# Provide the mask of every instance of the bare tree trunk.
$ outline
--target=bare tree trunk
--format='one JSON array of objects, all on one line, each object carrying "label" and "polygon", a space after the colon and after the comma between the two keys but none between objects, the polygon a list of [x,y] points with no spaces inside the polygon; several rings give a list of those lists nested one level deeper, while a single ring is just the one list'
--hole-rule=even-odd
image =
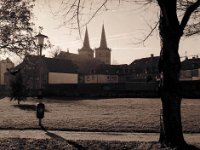
[{"label": "bare tree trunk", "polygon": [[161,14],[160,21],[159,29],[160,31],[161,45],[161,49],[159,65],[159,69],[163,76],[162,82],[161,85],[161,98],[163,110],[163,132],[165,132],[160,135],[160,140],[161,144],[163,144],[168,147],[176,147],[180,149],[180,148],[186,144],[183,136],[181,118],[181,99],[179,79],[180,67],[181,66],[179,54],[178,55],[179,42],[181,37],[178,26],[170,26],[166,19]]},{"label": "bare tree trunk", "polygon": [[177,94],[169,92],[170,91],[163,91],[161,99],[162,100],[163,114],[163,123],[164,135],[160,142],[165,145],[169,147],[181,147],[185,145],[185,142],[183,137],[181,121],[181,99]]}]

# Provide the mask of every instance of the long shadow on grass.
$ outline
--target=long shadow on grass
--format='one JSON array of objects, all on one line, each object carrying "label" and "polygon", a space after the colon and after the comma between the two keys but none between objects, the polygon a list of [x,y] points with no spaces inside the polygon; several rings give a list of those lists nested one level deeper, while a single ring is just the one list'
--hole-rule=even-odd
[{"label": "long shadow on grass", "polygon": [[31,111],[35,111],[36,110],[36,106],[35,105],[25,104],[21,104],[19,105],[13,105],[13,107],[18,108],[22,110]]},{"label": "long shadow on grass", "polygon": [[52,133],[46,130],[44,126],[40,126],[42,127],[40,128],[46,132],[44,133],[53,139],[55,139],[62,142],[66,142],[79,150],[87,150],[81,145],[80,145],[77,143],[71,140],[67,140],[60,136],[54,133]]},{"label": "long shadow on grass", "polygon": [[[22,110],[29,111],[36,111],[36,105],[30,104],[21,104],[19,105],[13,105],[13,107],[18,108]],[[48,112],[47,108],[46,110],[45,108],[45,112]]]}]

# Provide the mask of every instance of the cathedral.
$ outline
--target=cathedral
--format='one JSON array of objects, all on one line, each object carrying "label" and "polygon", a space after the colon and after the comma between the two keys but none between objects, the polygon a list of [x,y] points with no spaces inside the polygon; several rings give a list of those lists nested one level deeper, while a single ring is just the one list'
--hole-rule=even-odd
[{"label": "cathedral", "polygon": [[100,41],[100,45],[98,48],[94,49],[93,50],[90,46],[89,36],[88,34],[88,30],[86,27],[85,35],[82,48],[78,49],[78,54],[70,53],[68,50],[67,52],[61,51],[59,55],[55,57],[65,59],[67,59],[79,64],[80,63],[87,61],[92,61],[98,64],[103,64],[110,65],[111,63],[111,50],[107,45],[106,36],[104,26],[103,24],[102,29],[101,37]]},{"label": "cathedral", "polygon": [[[100,44],[99,48],[97,48],[94,50],[92,50],[90,46],[88,32],[87,27],[86,29],[83,45],[83,47],[82,48],[78,50],[79,55],[89,59],[95,58],[97,60],[101,61],[102,63],[110,65],[111,63],[111,49],[108,48],[107,45],[106,37],[105,32],[104,25],[102,26],[102,30]],[[94,58],[94,54],[95,52],[95,56]]]}]

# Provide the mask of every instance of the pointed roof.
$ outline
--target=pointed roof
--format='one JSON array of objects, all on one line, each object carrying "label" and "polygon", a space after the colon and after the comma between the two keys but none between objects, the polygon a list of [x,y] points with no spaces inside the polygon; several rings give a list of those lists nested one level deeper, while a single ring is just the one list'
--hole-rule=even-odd
[{"label": "pointed roof", "polygon": [[102,27],[101,39],[100,44],[100,48],[107,48],[107,44],[105,32],[104,25],[104,23]]},{"label": "pointed roof", "polygon": [[159,72],[158,69],[157,65],[159,61],[160,56],[159,58],[159,56],[155,56],[153,57],[148,57],[134,60],[129,66],[131,69],[135,71],[135,73],[144,73],[147,69],[149,73],[157,73]]},{"label": "pointed roof", "polygon": [[87,26],[86,28],[85,35],[83,44],[83,48],[91,49],[90,46],[88,33]]}]

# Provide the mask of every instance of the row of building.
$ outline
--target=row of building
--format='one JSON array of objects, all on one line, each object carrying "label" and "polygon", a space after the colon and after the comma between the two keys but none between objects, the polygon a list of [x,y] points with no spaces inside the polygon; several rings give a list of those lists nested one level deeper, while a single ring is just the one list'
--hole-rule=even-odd
[{"label": "row of building", "polygon": [[[13,68],[10,70],[19,70],[22,75],[27,88],[32,89],[36,89],[45,88],[49,85],[62,84],[99,84],[122,83],[145,82],[154,82],[159,80],[159,76],[158,65],[159,57],[152,54],[150,57],[135,60],[129,65],[125,64],[119,65],[111,65],[111,49],[107,47],[106,35],[104,27],[103,25],[99,48],[93,50],[90,46],[88,32],[86,28],[85,36],[82,48],[78,50],[78,54],[71,53],[68,51],[66,52],[62,51],[54,58],[48,58],[44,56],[28,55],[24,58],[23,62],[15,67],[13,63],[8,59],[4,60],[0,62],[0,85],[9,84],[10,79],[12,75],[8,74],[7,68]],[[185,59],[182,63],[182,69],[181,71],[180,80],[200,80],[200,58],[194,58],[190,59]]]},{"label": "row of building", "polygon": [[[43,85],[50,84],[72,84],[83,83],[87,84],[96,83],[118,83],[129,82],[150,81],[154,81],[159,80],[159,74],[157,66],[159,60],[159,56],[153,56],[136,60],[130,64],[118,65],[110,65],[102,63],[98,63],[94,60],[85,60],[81,62],[74,62],[71,60],[59,58],[60,55],[66,55],[70,52],[61,52],[58,56],[58,58],[48,58],[44,56],[36,56],[30,55],[26,56],[23,62],[14,68],[13,62],[8,58],[5,60],[0,61],[0,84],[2,85],[8,83],[6,76],[8,76],[7,68],[20,69],[22,74],[30,80],[26,83],[28,84],[29,82],[32,88],[37,87],[40,75],[41,76]],[[182,67],[180,76],[180,80],[200,80],[200,58],[193,58],[191,59],[187,59],[182,62]]]}]

